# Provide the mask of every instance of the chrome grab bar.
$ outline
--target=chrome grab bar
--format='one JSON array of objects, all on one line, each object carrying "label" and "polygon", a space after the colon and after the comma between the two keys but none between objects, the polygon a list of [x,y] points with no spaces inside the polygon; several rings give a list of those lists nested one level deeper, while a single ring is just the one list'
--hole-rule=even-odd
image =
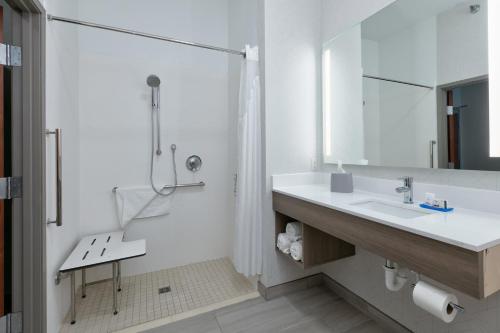
[{"label": "chrome grab bar", "polygon": [[434,147],[437,143],[437,141],[435,140],[430,140],[429,148],[430,156],[430,168],[434,168]]},{"label": "chrome grab bar", "polygon": [[62,226],[62,140],[61,136],[62,132],[61,129],[56,129],[53,131],[47,130],[46,133],[48,135],[55,135],[56,147],[56,216],[55,220],[48,220],[47,225],[54,224],[57,226]]},{"label": "chrome grab bar", "polygon": [[[201,181],[202,182],[186,184],[171,185],[167,185],[162,188],[162,190],[175,188],[179,188],[198,187],[203,187],[207,184],[205,182]],[[111,190],[115,193],[117,191],[118,187],[115,187]]]}]

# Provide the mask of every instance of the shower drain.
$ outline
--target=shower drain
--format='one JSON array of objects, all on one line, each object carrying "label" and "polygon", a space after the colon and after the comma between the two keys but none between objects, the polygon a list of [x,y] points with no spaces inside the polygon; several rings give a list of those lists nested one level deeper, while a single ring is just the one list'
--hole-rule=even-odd
[{"label": "shower drain", "polygon": [[163,287],[159,288],[159,294],[162,294],[170,292],[171,290],[170,286],[165,286],[167,287]]}]

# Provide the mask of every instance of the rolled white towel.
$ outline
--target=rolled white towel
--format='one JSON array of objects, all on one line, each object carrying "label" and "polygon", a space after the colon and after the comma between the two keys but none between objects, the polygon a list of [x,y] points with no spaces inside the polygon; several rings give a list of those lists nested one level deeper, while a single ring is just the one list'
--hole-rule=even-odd
[{"label": "rolled white towel", "polygon": [[293,259],[297,261],[302,261],[303,257],[303,244],[302,240],[298,240],[300,241],[293,242],[291,245],[290,249],[290,253]]},{"label": "rolled white towel", "polygon": [[285,233],[281,233],[278,235],[277,244],[277,248],[281,251],[286,254],[290,254],[290,249],[292,242],[292,241],[289,236]]},{"label": "rolled white towel", "polygon": [[286,232],[290,238],[297,239],[301,238],[302,234],[302,227],[301,223],[297,222],[291,222],[286,225]]}]

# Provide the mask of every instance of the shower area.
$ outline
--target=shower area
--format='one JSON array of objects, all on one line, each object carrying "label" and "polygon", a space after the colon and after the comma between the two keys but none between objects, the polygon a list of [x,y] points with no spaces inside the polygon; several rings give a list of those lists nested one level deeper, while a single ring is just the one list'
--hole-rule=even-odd
[{"label": "shower area", "polygon": [[[62,226],[49,225],[47,229],[47,272],[48,332],[110,332],[151,327],[219,307],[256,297],[256,280],[239,273],[234,264],[235,248],[238,163],[238,142],[240,71],[246,44],[257,45],[256,33],[246,31],[242,21],[232,18],[242,14],[243,1],[216,0],[118,1],[82,0],[78,1],[52,0],[47,12],[55,16],[47,21],[48,82],[48,102],[56,105],[55,110],[47,110],[47,127],[62,129]],[[110,263],[86,268],[85,275],[75,272],[75,305],[76,321],[72,323],[70,290],[72,282],[62,274],[57,284],[53,282],[61,266],[82,237],[117,231],[124,232],[124,242],[142,240],[146,241],[146,255],[120,261],[121,288],[117,294],[118,314],[113,314],[112,270]],[[47,137],[47,216],[52,219],[58,213],[56,197],[54,137]],[[222,48],[217,49],[174,43],[157,36],[166,36]],[[155,38],[90,25],[85,22],[152,34]]]}]

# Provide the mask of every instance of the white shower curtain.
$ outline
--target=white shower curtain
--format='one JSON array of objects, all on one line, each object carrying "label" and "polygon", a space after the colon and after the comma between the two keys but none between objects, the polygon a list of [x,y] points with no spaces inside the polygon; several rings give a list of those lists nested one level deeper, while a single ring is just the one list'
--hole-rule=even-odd
[{"label": "white shower curtain", "polygon": [[263,188],[262,169],[261,125],[259,61],[258,56],[258,47],[251,48],[246,45],[246,57],[242,62],[240,83],[238,129],[238,157],[237,190],[235,220],[234,261],[236,270],[246,276],[253,276],[262,273],[262,192]]}]

